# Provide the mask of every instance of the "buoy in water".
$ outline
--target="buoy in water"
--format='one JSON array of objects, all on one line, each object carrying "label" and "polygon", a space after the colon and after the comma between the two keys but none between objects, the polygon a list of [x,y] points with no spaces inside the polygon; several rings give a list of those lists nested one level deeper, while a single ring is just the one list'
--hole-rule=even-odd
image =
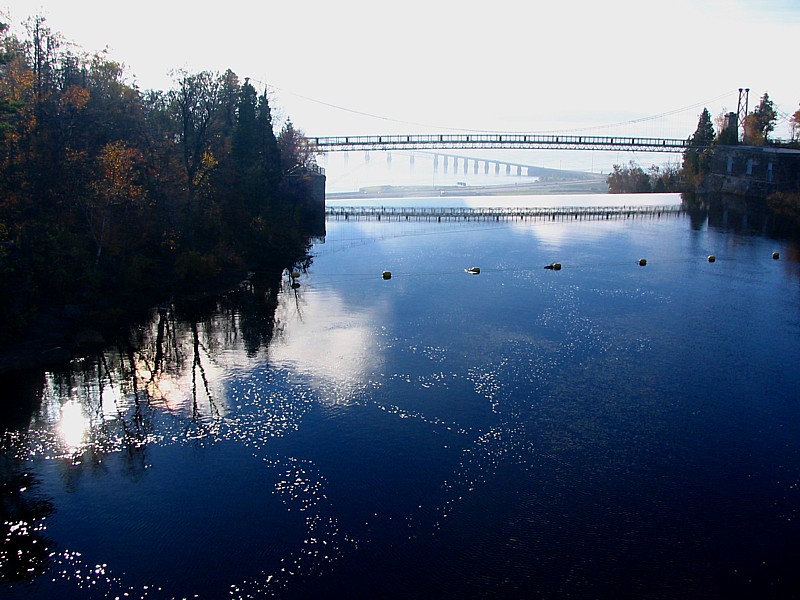
[{"label": "buoy in water", "polygon": [[464,270],[466,271],[464,272],[471,274],[480,274],[480,268],[478,267],[474,267],[474,266]]},{"label": "buoy in water", "polygon": [[710,263],[714,263],[716,259],[714,255],[709,255],[708,258],[708,262]]},{"label": "buoy in water", "polygon": [[561,270],[562,266],[561,263],[559,263],[555,262],[545,266],[544,268],[550,270]]},{"label": "buoy in water", "polygon": [[774,260],[778,260],[780,257],[780,256],[779,252],[773,252],[772,257]]},{"label": "buoy in water", "polygon": [[387,280],[391,279],[392,275],[390,271],[384,271],[382,274],[382,278],[385,280]]},{"label": "buoy in water", "polygon": [[646,266],[647,264],[647,260],[643,258],[641,258],[640,260],[639,258],[638,265],[641,266]]}]

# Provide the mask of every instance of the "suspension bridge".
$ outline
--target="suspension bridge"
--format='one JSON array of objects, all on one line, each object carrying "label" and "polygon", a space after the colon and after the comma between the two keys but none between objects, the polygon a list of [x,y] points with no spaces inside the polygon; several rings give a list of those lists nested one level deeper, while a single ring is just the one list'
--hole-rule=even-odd
[{"label": "suspension bridge", "polygon": [[[501,174],[501,168],[510,176],[513,169],[518,176],[563,177],[562,171],[496,158],[479,158],[443,153],[447,150],[458,152],[469,150],[550,150],[644,152],[681,154],[689,145],[688,139],[615,135],[577,135],[509,133],[465,133],[461,134],[419,134],[306,137],[305,142],[314,152],[327,153],[359,151],[366,152],[417,151],[433,155],[434,172],[438,172],[440,158],[447,173],[448,162],[452,161],[454,173],[458,172],[459,163],[463,163],[463,172],[467,173],[470,164],[475,175],[479,174],[479,163],[483,165],[483,173],[488,175],[493,164],[495,174]],[[571,176],[579,179],[588,176],[574,171]]]},{"label": "suspension bridge", "polygon": [[[476,149],[619,151],[637,152],[682,153],[690,146],[689,138],[659,137],[624,134],[620,131],[615,135],[548,134],[513,132],[469,132],[461,133],[319,136],[305,136],[305,142],[313,149],[321,153],[358,151],[425,150],[433,151],[447,149],[455,150]],[[632,125],[637,131],[653,122],[691,113],[691,128],[696,123],[697,109],[728,96],[732,100],[733,90],[715,98],[689,106],[655,115],[609,125],[603,125],[585,130],[613,127],[618,130]],[[737,110],[725,112],[728,125],[742,130],[744,119],[748,113],[749,88],[738,88]],[[791,121],[788,114],[780,112],[778,116],[785,122]]]},{"label": "suspension bridge", "polygon": [[[415,155],[432,158],[434,183],[442,165],[445,178],[451,175],[487,175],[491,173],[538,178],[542,183],[568,180],[596,179],[595,166],[599,167],[601,175],[610,168],[610,159],[594,158],[600,154],[616,155],[616,161],[621,162],[620,155],[628,154],[642,161],[644,156],[659,153],[671,160],[683,154],[690,146],[690,133],[697,124],[699,108],[735,94],[735,90],[716,98],[693,105],[655,115],[620,122],[569,130],[545,132],[460,130],[456,129],[433,133],[413,133],[412,123],[405,123],[408,133],[389,132],[385,135],[305,135],[303,141],[310,152],[324,155],[331,166],[344,163],[343,170],[348,176],[358,168],[348,167],[348,153],[363,153],[365,165],[369,165],[371,152],[385,153],[387,166],[391,167],[393,151],[408,159],[410,171],[414,169]],[[563,151],[568,165],[566,170],[562,170],[562,162],[546,153],[541,165],[534,165],[522,155],[526,151]],[[737,118],[746,112],[746,101],[743,111],[727,112],[726,117],[734,116],[733,124],[738,127]],[[376,179],[359,187],[366,189],[382,183]],[[334,193],[350,193],[345,185]],[[742,105],[742,94],[748,90],[739,90],[739,104]],[[343,155],[342,160],[331,160],[336,154]],[[451,184],[467,185],[466,179]],[[365,181],[354,178],[357,187]],[[583,153],[587,159],[575,157]],[[418,171],[414,177],[422,181]],[[340,186],[341,176],[336,182]]]},{"label": "suspension bridge", "polygon": [[558,135],[524,134],[490,134],[441,134],[313,137],[306,136],[306,143],[320,152],[351,151],[431,150],[450,149],[518,149],[639,151],[650,152],[683,153],[688,146],[688,140],[672,138],[618,136]]}]

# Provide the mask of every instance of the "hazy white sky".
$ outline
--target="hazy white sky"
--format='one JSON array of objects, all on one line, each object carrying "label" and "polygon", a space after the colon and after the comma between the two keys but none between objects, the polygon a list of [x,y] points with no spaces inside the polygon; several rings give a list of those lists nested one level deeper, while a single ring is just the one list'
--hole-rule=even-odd
[{"label": "hazy white sky", "polygon": [[0,5],[18,32],[20,22],[36,13],[46,16],[48,26],[89,53],[108,48],[112,58],[126,64],[130,77],[142,88],[170,88],[172,69],[223,71],[227,68],[273,88],[273,107],[310,135],[323,135],[429,131],[429,127],[480,130],[547,131],[622,122],[691,107],[674,117],[680,131],[648,131],[644,122],[638,134],[684,137],[692,133],[703,105],[714,114],[736,108],[737,87],[751,87],[751,108],[766,90],[781,111],[791,114],[800,106],[800,83],[793,70],[800,30],[800,0],[672,0],[663,3],[644,0],[553,0],[548,2],[420,0],[388,3],[362,0],[287,0],[280,2],[139,0],[135,3],[99,0],[0,0]]}]

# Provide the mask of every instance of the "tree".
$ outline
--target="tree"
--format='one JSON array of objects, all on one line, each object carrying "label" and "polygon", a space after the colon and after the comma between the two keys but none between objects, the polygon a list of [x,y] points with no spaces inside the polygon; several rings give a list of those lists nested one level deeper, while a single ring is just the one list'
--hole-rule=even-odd
[{"label": "tree", "polygon": [[629,166],[626,167],[615,164],[612,171],[607,178],[610,193],[647,193],[652,191],[649,175],[634,161],[630,161]]},{"label": "tree", "polygon": [[792,116],[790,120],[792,140],[797,141],[800,134],[800,109],[798,109]]},{"label": "tree", "polygon": [[[145,190],[140,183],[141,177],[139,173],[142,156],[136,149],[128,147],[124,142],[116,142],[105,145],[98,157],[98,176],[92,186],[95,193],[91,202],[85,208],[91,235],[96,247],[95,267],[100,260],[102,251],[106,244],[115,211],[122,209],[126,213],[140,200],[145,197]],[[121,228],[123,235],[127,228],[127,223],[123,222]],[[122,235],[123,240],[127,236]]]},{"label": "tree", "polygon": [[220,81],[209,72],[206,71],[191,75],[183,73],[178,82],[178,89],[171,92],[170,97],[174,114],[178,123],[178,132],[186,177],[186,186],[190,210],[192,210],[197,190],[202,187],[212,168],[216,165],[211,146],[212,138],[212,127],[219,113],[219,101]]},{"label": "tree", "polygon": [[714,128],[710,114],[708,110],[704,108],[699,118],[696,130],[690,139],[691,146],[699,148],[705,148],[710,147],[713,145],[715,134]]},{"label": "tree", "polygon": [[715,134],[710,112],[704,108],[699,118],[697,127],[694,133],[688,140],[688,146],[683,155],[683,172],[685,180],[690,189],[696,189],[711,169],[711,163]]},{"label": "tree", "polygon": [[27,64],[33,74],[33,95],[30,115],[27,120],[30,128],[26,141],[28,145],[27,168],[30,175],[29,182],[34,188],[37,194],[46,193],[59,179],[63,145],[59,137],[58,119],[57,118],[59,99],[57,79],[58,50],[61,44],[60,36],[52,32],[45,24],[45,17],[37,16],[27,22],[27,27],[30,41],[25,45]]},{"label": "tree", "polygon": [[653,192],[657,193],[676,192],[682,191],[682,169],[676,164],[669,163],[660,167],[653,164],[649,170],[649,174],[650,184]]},{"label": "tree", "polygon": [[246,77],[238,95],[239,99],[235,112],[235,123],[233,128],[231,148],[230,177],[225,183],[225,187],[229,188],[232,196],[227,209],[231,216],[237,220],[243,218],[252,218],[263,204],[268,193],[260,158],[260,146],[257,125],[257,94],[255,89]]},{"label": "tree", "polygon": [[[12,130],[12,120],[16,107],[1,89],[0,92],[0,142],[6,134]],[[10,55],[8,51],[5,36],[8,29],[8,25],[0,21],[0,34],[3,38],[0,47],[0,76],[5,77],[5,67],[10,59]]]},{"label": "tree", "polygon": [[280,151],[281,163],[284,174],[296,167],[308,167],[316,165],[316,150],[308,144],[302,131],[295,129],[289,118],[282,129],[278,138],[278,144]]},{"label": "tree", "polygon": [[232,70],[228,69],[221,77],[220,86],[220,102],[222,114],[221,118],[223,130],[227,133],[233,131],[237,118],[237,109],[239,102],[242,87],[237,76]]},{"label": "tree", "polygon": [[90,148],[92,153],[97,153],[108,144],[121,140],[137,144],[141,142],[142,132],[145,128],[141,94],[124,81],[124,65],[110,59],[105,52],[93,55],[84,69],[83,80],[89,97],[84,118],[95,124],[93,127],[83,127],[88,130],[83,142]]},{"label": "tree", "polygon": [[232,138],[232,147],[229,173],[225,185],[235,196],[228,201],[226,209],[229,220],[232,218],[239,222],[245,219],[262,219],[269,214],[276,219],[275,213],[270,211],[276,208],[282,176],[278,143],[273,131],[271,113],[266,91],[259,97],[248,78],[241,88],[236,115],[236,122]]},{"label": "tree", "polygon": [[745,121],[745,132],[744,136],[745,142],[750,145],[763,145],[767,143],[769,134],[773,131],[777,117],[777,113],[772,102],[769,98],[768,93],[765,92],[755,110],[746,116]]},{"label": "tree", "polygon": [[260,143],[262,164],[267,184],[272,188],[277,189],[281,181],[281,153],[277,139],[274,132],[271,110],[266,89],[258,100],[257,115],[258,138]]},{"label": "tree", "polygon": [[254,87],[249,83],[249,79],[245,77],[245,82],[241,87],[232,139],[232,157],[237,168],[241,173],[245,173],[257,167],[259,155],[259,148],[257,126],[257,95]]},{"label": "tree", "polygon": [[47,94],[54,87],[54,71],[56,51],[60,45],[60,37],[52,32],[45,24],[45,18],[41,16],[36,16],[27,22],[31,42],[28,47],[30,56],[29,61],[32,66],[35,78],[34,86],[36,99],[38,105],[43,102]]}]

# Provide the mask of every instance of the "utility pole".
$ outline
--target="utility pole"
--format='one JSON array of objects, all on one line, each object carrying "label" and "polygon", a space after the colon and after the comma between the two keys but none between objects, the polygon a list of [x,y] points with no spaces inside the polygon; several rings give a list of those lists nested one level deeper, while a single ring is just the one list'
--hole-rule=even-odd
[{"label": "utility pole", "polygon": [[739,94],[737,110],[738,120],[738,126],[742,132],[742,139],[744,139],[745,127],[745,121],[748,113],[749,95],[750,88],[739,88]]}]

